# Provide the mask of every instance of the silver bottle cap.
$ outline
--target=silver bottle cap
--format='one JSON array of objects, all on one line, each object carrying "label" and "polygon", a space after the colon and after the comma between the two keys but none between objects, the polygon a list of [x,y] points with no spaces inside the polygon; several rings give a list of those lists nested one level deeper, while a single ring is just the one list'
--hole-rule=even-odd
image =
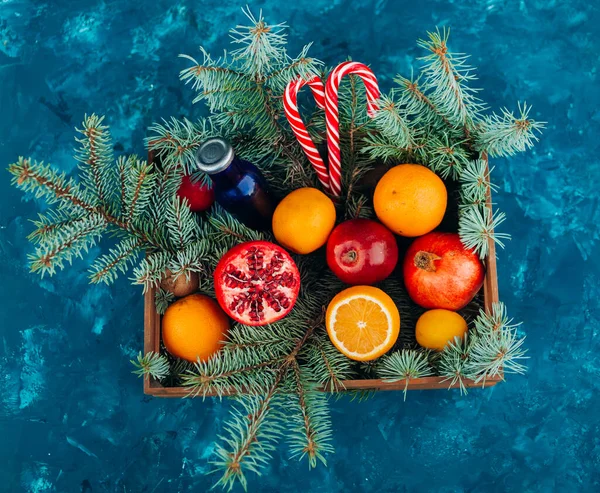
[{"label": "silver bottle cap", "polygon": [[234,152],[228,141],[222,138],[210,138],[201,144],[195,155],[196,166],[198,170],[202,171],[208,174],[216,174],[226,169],[230,164],[234,157]]}]

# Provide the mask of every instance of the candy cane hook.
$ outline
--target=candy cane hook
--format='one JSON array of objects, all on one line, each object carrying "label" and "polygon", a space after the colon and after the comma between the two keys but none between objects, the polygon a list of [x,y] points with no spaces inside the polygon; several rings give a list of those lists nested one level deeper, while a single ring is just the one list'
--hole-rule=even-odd
[{"label": "candy cane hook", "polygon": [[353,74],[361,78],[366,88],[367,102],[367,113],[373,118],[378,108],[376,103],[380,96],[377,80],[374,74],[366,65],[356,62],[344,62],[334,69],[327,80],[325,92],[325,103],[328,151],[330,186],[333,195],[339,197],[341,193],[341,159],[339,125],[338,94],[340,82],[344,76]]},{"label": "candy cane hook", "polygon": [[319,180],[326,191],[330,192],[330,181],[327,168],[321,157],[300,116],[297,103],[297,95],[299,91],[304,85],[308,85],[315,99],[317,106],[323,109],[325,108],[325,92],[324,85],[321,79],[317,76],[307,81],[299,76],[288,83],[285,90],[284,97],[284,112],[296,137],[316,172]]}]

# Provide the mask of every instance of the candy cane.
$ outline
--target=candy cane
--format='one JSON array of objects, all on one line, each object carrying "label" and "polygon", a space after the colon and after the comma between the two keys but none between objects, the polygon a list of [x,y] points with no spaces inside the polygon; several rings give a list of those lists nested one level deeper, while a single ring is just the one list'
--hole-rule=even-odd
[{"label": "candy cane", "polygon": [[317,106],[323,109],[325,108],[325,96],[324,85],[321,79],[317,75],[311,79],[307,81],[301,77],[291,80],[286,87],[284,97],[284,111],[287,118],[295,135],[316,172],[319,180],[326,191],[330,192],[330,182],[327,168],[321,157],[300,116],[297,103],[297,95],[300,89],[305,85],[309,86],[315,99]]},{"label": "candy cane", "polygon": [[376,102],[380,95],[376,78],[372,71],[364,64],[356,62],[344,62],[336,67],[330,74],[326,84],[325,95],[325,102],[327,137],[330,184],[332,194],[339,197],[341,193],[341,161],[338,108],[338,96],[339,84],[344,76],[352,74],[359,76],[365,85],[367,98],[367,112],[370,117],[374,117],[378,108]]}]

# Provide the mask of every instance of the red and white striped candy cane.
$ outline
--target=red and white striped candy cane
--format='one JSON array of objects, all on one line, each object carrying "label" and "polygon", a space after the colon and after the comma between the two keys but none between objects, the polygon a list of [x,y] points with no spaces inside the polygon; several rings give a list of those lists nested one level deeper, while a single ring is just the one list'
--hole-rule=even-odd
[{"label": "red and white striped candy cane", "polygon": [[330,192],[330,181],[327,168],[321,157],[300,116],[297,103],[297,95],[300,89],[305,85],[309,86],[315,99],[317,106],[323,109],[325,108],[325,94],[324,85],[321,79],[317,76],[307,81],[300,77],[292,80],[287,84],[284,95],[284,111],[287,118],[295,135],[316,172],[319,180],[326,191]]},{"label": "red and white striped candy cane", "polygon": [[326,84],[325,95],[325,104],[330,184],[332,194],[339,197],[341,193],[341,161],[338,108],[338,92],[340,83],[343,77],[351,74],[359,76],[362,80],[366,88],[368,116],[373,117],[378,109],[376,102],[380,95],[377,80],[374,74],[366,65],[356,62],[344,62],[336,67],[330,74]]}]

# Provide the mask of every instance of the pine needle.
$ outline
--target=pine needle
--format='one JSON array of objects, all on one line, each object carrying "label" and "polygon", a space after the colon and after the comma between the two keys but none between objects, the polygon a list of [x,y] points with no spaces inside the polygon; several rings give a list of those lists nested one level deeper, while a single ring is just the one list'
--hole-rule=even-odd
[{"label": "pine needle", "polygon": [[410,380],[425,377],[433,374],[429,362],[429,352],[418,350],[401,350],[392,353],[383,357],[377,365],[376,370],[379,377],[386,382],[390,382],[405,381],[405,387],[403,392],[405,401]]},{"label": "pine needle", "polygon": [[131,363],[137,368],[132,372],[140,377],[148,378],[150,377],[161,380],[168,376],[170,372],[170,368],[169,363],[166,357],[157,353],[150,351],[144,355],[141,351],[137,356],[137,360],[131,360]]}]

